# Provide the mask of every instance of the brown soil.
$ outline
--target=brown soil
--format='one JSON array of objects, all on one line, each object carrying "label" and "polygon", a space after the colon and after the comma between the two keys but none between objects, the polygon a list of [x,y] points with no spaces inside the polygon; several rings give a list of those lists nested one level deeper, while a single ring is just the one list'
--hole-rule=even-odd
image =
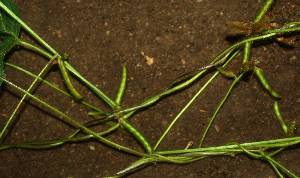
[{"label": "brown soil", "polygon": [[[69,63],[110,98],[114,98],[118,89],[122,64],[126,65],[128,72],[128,84],[122,104],[123,108],[129,108],[162,91],[174,79],[181,74],[198,67],[207,65],[211,59],[232,44],[234,33],[225,26],[226,21],[233,20],[251,23],[265,1],[242,0],[226,0],[146,1],[63,0],[57,1],[29,0],[14,0],[20,9],[22,20],[46,41],[52,47],[58,51],[70,54]],[[67,144],[50,149],[39,150],[21,149],[9,149],[0,151],[0,177],[97,177],[110,176],[127,167],[139,158],[106,146],[95,139],[83,142]],[[274,99],[264,90],[255,76],[252,75],[238,83],[217,116],[205,140],[203,147],[224,145],[233,141],[241,143],[283,138],[283,132],[273,112]],[[251,61],[257,60],[266,77],[273,87],[282,95],[279,104],[283,117],[288,123],[296,120],[299,124],[300,104],[299,40],[291,47],[280,44],[273,40],[268,40],[255,45],[252,51]],[[242,155],[209,158],[185,165],[163,164],[151,165],[128,176],[129,177],[277,177],[270,165],[265,161]],[[195,142],[192,148],[196,148],[209,121],[217,107],[225,95],[232,81],[219,75],[204,91],[177,122],[159,146],[157,150],[173,150],[184,149],[189,141]],[[34,100],[27,98],[18,111],[2,143],[14,143],[65,138],[74,132],[75,128],[58,115]],[[138,112],[130,118],[130,122],[154,145],[175,117],[214,72],[209,72],[192,85],[181,91],[164,98],[152,106]],[[92,119],[86,114],[92,110],[72,101],[68,98],[44,84],[38,82],[32,90],[33,94],[72,117],[82,124]],[[6,56],[5,61],[15,64],[36,74],[45,66],[48,60],[23,47]],[[288,22],[300,20],[300,4],[298,0],[283,0],[275,2],[273,8],[274,22],[280,26]],[[4,83],[0,99],[0,129],[4,126],[23,94]],[[300,175],[299,163],[300,149],[294,147],[277,155],[273,158],[294,173]],[[23,73],[9,67],[4,67],[8,80],[26,90],[34,79]],[[94,95],[87,87],[73,78],[75,85],[84,96],[84,100],[101,109],[109,110],[108,106]],[[144,151],[137,141],[126,135],[117,132],[105,137],[117,143],[140,151]],[[53,64],[43,73],[43,78],[67,91],[57,66]],[[228,67],[237,74],[241,58],[240,54]],[[20,34],[21,40],[37,44],[23,29]],[[148,65],[144,55],[154,59],[153,65]],[[99,127],[97,131],[103,130],[108,127]],[[299,37],[299,33],[293,33],[294,37]]]}]

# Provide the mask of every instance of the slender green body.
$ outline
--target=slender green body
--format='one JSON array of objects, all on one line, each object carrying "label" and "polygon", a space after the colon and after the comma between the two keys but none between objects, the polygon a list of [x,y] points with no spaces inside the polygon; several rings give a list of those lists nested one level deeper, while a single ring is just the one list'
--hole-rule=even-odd
[{"label": "slender green body", "polygon": [[244,53],[242,63],[243,64],[246,62],[248,62],[250,58],[251,46],[251,42],[246,42],[245,45],[244,49]]},{"label": "slender green body", "polygon": [[296,121],[294,121],[290,123],[287,134],[288,137],[294,137],[295,136],[296,128]]},{"label": "slender green body", "polygon": [[282,117],[279,109],[278,103],[277,100],[274,104],[274,111],[277,118],[280,122],[281,124],[281,126],[285,134],[287,134],[288,130],[288,129]]},{"label": "slender green body", "polygon": [[264,87],[273,97],[277,98],[281,98],[281,96],[274,90],[272,88],[264,76],[262,72],[259,68],[255,67],[255,71],[256,75],[261,83]]},{"label": "slender green body", "polygon": [[119,105],[121,104],[121,101],[123,97],[126,87],[127,74],[127,70],[125,66],[126,65],[122,65],[122,75],[120,84],[119,88],[115,101],[116,104]]},{"label": "slender green body", "polygon": [[68,72],[64,64],[64,61],[60,59],[58,59],[58,62],[61,72],[66,84],[68,87],[72,95],[78,100],[82,100],[83,98],[83,96],[76,90],[69,77]]},{"label": "slender green body", "polygon": [[235,77],[236,77],[233,72],[228,70],[221,66],[216,66],[216,69],[223,75],[230,78]]},{"label": "slender green body", "polygon": [[144,147],[147,152],[151,155],[153,151],[152,147],[151,146],[145,137],[133,126],[126,120],[124,119],[119,119],[120,124],[134,135],[140,142]]}]

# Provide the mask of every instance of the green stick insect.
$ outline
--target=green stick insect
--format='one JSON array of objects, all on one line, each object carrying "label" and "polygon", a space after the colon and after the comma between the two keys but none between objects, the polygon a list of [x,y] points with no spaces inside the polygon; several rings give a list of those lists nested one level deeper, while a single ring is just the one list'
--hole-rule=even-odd
[{"label": "green stick insect", "polygon": [[[78,100],[82,100],[83,98],[83,97],[77,90],[74,86],[69,77],[69,75],[64,63],[64,60],[59,58],[58,60],[58,64],[60,68],[62,75],[68,88],[73,96]],[[69,55],[67,54],[63,53],[61,54],[63,58],[67,57]]]},{"label": "green stick insect", "polygon": [[223,75],[229,78],[236,77],[232,71],[228,70],[221,66],[216,66],[216,69]]},{"label": "green stick insect", "polygon": [[296,128],[296,121],[294,121],[290,123],[289,127],[287,127],[287,126],[281,115],[278,104],[277,100],[274,104],[274,111],[277,118],[280,122],[282,128],[287,138],[288,137],[293,137],[295,136]]},{"label": "green stick insect", "polygon": [[151,155],[153,151],[152,147],[151,146],[145,137],[133,126],[125,119],[121,118],[120,117],[119,122],[125,129],[126,129],[133,134],[144,147],[147,152]]},{"label": "green stick insect", "polygon": [[282,97],[273,89],[272,88],[265,77],[264,76],[261,70],[257,67],[255,67],[255,73],[257,77],[266,90],[270,93],[273,97],[278,99]]},{"label": "green stick insect", "polygon": [[240,73],[251,71],[255,70],[254,71],[258,79],[263,86],[271,95],[272,96],[277,99],[281,98],[281,96],[272,88],[267,80],[264,76],[262,72],[262,70],[255,66],[256,63],[248,61],[244,63],[243,63],[240,68]]}]

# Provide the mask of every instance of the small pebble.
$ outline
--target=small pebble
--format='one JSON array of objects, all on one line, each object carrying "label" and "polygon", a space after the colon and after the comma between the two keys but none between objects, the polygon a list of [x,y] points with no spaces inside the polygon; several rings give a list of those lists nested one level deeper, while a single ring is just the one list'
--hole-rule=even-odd
[{"label": "small pebble", "polygon": [[91,146],[90,144],[89,149],[93,151],[95,150],[95,147],[92,145]]}]

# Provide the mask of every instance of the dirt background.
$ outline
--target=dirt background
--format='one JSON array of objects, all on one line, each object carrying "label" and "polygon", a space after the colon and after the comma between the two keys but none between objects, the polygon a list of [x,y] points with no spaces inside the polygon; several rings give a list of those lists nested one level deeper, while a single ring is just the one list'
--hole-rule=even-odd
[{"label": "dirt background", "polygon": [[[54,1],[32,0],[14,0],[20,9],[22,20],[56,50],[70,54],[69,63],[110,98],[114,99],[119,86],[122,64],[126,65],[128,72],[128,84],[122,105],[123,108],[129,108],[162,91],[174,79],[181,74],[209,63],[211,58],[217,55],[233,43],[235,34],[224,25],[227,20],[251,23],[265,1],[261,0],[232,0],[140,1],[65,0]],[[133,163],[138,157],[121,152],[94,140],[84,142],[68,144],[51,149],[39,150],[17,149],[1,150],[0,155],[0,177],[96,177],[111,176]],[[224,145],[233,141],[241,143],[283,138],[283,132],[273,112],[274,99],[263,88],[253,75],[239,82],[217,116],[205,140],[203,147]],[[299,124],[300,104],[299,39],[293,47],[280,44],[273,40],[266,40],[252,48],[251,61],[259,61],[259,66],[270,83],[283,97],[278,101],[285,122],[297,121]],[[242,155],[204,159],[187,165],[164,164],[151,165],[127,177],[264,177],[269,178],[277,176],[267,162]],[[157,150],[171,150],[184,149],[189,141],[195,142],[192,148],[196,148],[209,121],[217,107],[225,95],[232,81],[219,75],[204,91],[177,122],[159,146]],[[16,143],[43,140],[65,138],[74,132],[75,128],[71,126],[60,116],[28,97],[17,113],[2,143]],[[154,145],[175,117],[214,72],[209,72],[192,85],[177,93],[164,98],[152,106],[138,112],[130,118],[130,122]],[[37,83],[32,91],[33,94],[64,112],[82,124],[92,119],[86,114],[92,110],[76,103],[42,83]],[[13,53],[7,55],[5,61],[15,64],[32,72],[38,74],[49,60],[23,48],[16,48]],[[288,22],[300,20],[300,2],[296,0],[281,0],[274,3],[273,9],[275,25],[281,26]],[[20,92],[5,83],[1,86],[0,107],[0,129],[3,127],[22,96]],[[300,150],[297,146],[275,156],[274,159],[299,176],[300,172],[299,165]],[[10,67],[4,67],[8,80],[26,90],[34,79]],[[73,78],[75,85],[84,96],[84,100],[101,109],[109,110],[109,107],[100,100],[85,86]],[[144,151],[135,139],[120,133],[115,133],[105,137],[117,143],[140,151]],[[67,91],[57,66],[53,63],[42,76],[45,79]],[[227,67],[237,74],[241,59],[240,55]],[[22,29],[19,38],[30,43],[37,43]],[[148,65],[145,56],[154,58],[153,65]],[[108,128],[104,126],[94,129],[98,131]],[[299,37],[299,33],[293,33],[294,37]]]}]

